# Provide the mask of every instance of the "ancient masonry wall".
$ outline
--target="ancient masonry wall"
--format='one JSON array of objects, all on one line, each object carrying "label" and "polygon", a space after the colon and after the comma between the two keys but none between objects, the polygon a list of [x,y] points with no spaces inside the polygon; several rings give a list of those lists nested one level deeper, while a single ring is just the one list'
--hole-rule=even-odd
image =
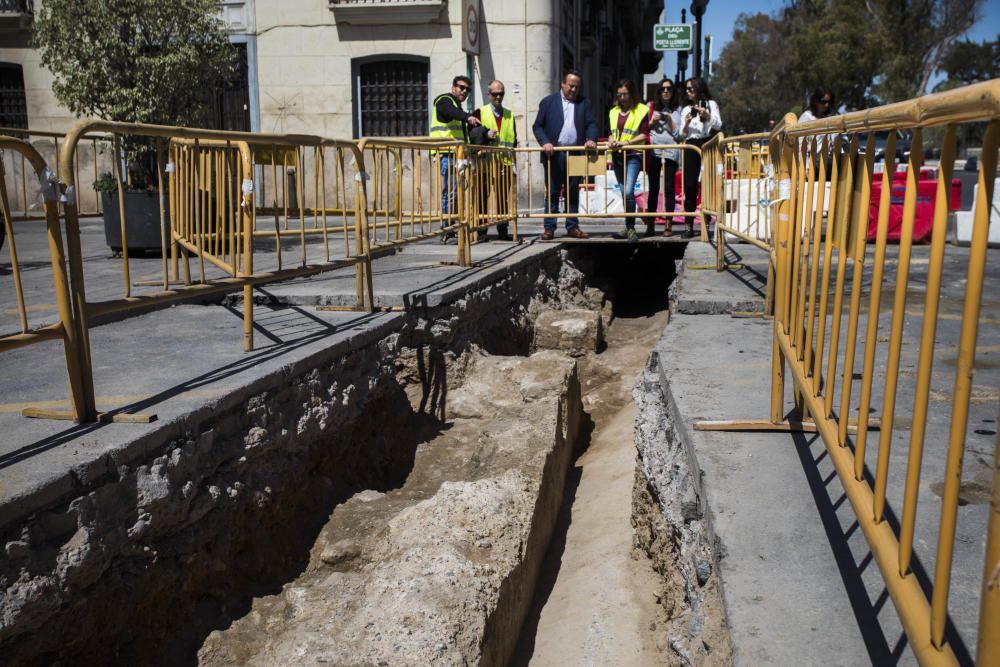
[{"label": "ancient masonry wall", "polygon": [[331,349],[294,363],[236,395],[190,414],[182,434],[166,429],[106,457],[75,477],[75,486],[44,509],[25,516],[6,514],[0,529],[0,653],[8,663],[147,661],[153,656],[164,663],[191,656],[206,633],[245,610],[226,608],[229,603],[271,591],[307,564],[309,545],[334,506],[361,488],[389,488],[404,478],[413,454],[396,446],[415,392],[419,395],[418,409],[433,414],[441,408],[448,381],[460,374],[468,352],[479,347],[496,354],[525,354],[530,346],[532,316],[542,308],[570,306],[602,307],[603,294],[587,287],[569,252],[561,250],[511,269],[448,304],[407,314],[391,326],[352,342],[349,352]]},{"label": "ancient masonry wall", "polygon": [[[732,643],[727,624],[718,566],[720,552],[701,482],[701,473],[691,443],[690,433],[673,398],[669,378],[663,373],[658,352],[654,349],[632,392],[638,413],[634,431],[637,450],[637,464],[633,497],[634,550],[651,559],[664,584],[658,600],[667,614],[666,643],[682,665],[731,665],[733,660]],[[677,261],[678,276],[671,288],[672,293],[682,285],[683,261]]]}]

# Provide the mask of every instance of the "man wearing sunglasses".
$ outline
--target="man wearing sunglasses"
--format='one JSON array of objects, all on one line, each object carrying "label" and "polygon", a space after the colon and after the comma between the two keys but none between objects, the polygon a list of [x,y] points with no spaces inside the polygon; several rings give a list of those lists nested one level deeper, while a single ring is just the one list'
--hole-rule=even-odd
[{"label": "man wearing sunglasses", "polygon": [[[488,130],[489,145],[512,149],[517,146],[516,124],[511,110],[503,107],[505,92],[504,84],[498,80],[492,80],[487,87],[489,103],[473,112],[473,116],[481,121],[483,127]],[[497,168],[484,175],[482,182],[480,204],[480,212],[486,214],[491,189],[496,193],[496,214],[502,219],[508,214],[513,182],[513,169],[511,157],[505,154],[498,157],[491,156],[491,163]],[[509,241],[508,223],[504,222],[496,225],[498,240]],[[481,241],[486,239],[487,231],[484,229],[479,232]]]},{"label": "man wearing sunglasses", "polygon": [[[454,77],[450,92],[438,96],[434,101],[434,113],[430,136],[439,139],[452,139],[463,142],[468,142],[468,134],[467,127],[475,127],[481,124],[479,119],[463,111],[462,106],[470,93],[471,85],[470,79],[462,74]],[[455,164],[455,153],[451,150],[441,150],[438,154],[442,186],[442,215],[445,216],[453,210],[457,198]],[[444,244],[456,238],[453,231],[441,237]],[[444,219],[442,223],[442,229],[458,223]]]}]

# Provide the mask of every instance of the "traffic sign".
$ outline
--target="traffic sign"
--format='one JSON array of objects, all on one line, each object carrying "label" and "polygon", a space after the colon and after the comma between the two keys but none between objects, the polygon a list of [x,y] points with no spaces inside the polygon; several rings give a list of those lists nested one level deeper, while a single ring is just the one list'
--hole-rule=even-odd
[{"label": "traffic sign", "polygon": [[469,54],[478,55],[480,51],[480,41],[481,21],[480,0],[466,0],[463,3],[463,19],[462,28],[463,50]]},{"label": "traffic sign", "polygon": [[655,50],[663,51],[668,50],[690,50],[692,46],[691,26],[686,24],[656,24],[654,27],[653,41]]}]

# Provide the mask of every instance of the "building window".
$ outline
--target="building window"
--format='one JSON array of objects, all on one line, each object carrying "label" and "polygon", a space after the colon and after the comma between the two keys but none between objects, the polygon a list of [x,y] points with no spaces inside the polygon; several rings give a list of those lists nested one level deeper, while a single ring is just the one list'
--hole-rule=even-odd
[{"label": "building window", "polygon": [[352,65],[354,84],[354,136],[426,136],[429,132],[429,106],[428,91],[429,59],[412,56],[380,56],[354,59]]},{"label": "building window", "polygon": [[25,90],[22,69],[20,65],[0,63],[0,127],[19,128],[28,128],[28,121]]}]

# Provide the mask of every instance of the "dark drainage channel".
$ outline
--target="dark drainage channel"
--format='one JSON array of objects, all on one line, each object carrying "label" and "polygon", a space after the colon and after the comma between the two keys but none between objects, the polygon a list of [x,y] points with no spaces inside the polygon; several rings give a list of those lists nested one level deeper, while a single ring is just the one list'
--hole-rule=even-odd
[{"label": "dark drainage channel", "polygon": [[[529,366],[535,317],[542,310],[581,307],[610,310],[615,318],[643,318],[664,312],[683,244],[587,247],[581,244],[546,255],[449,305],[407,314],[399,330],[342,357],[317,359],[313,368],[299,363],[278,386],[265,387],[232,412],[201,415],[184,436],[150,447],[147,465],[120,466],[76,499],[4,528],[0,540],[9,556],[0,563],[1,652],[7,664],[104,664],[110,661],[146,664],[184,664],[258,661],[267,653],[234,653],[217,641],[218,652],[205,650],[216,638],[251,622],[245,637],[267,635],[267,624],[252,625],[273,598],[275,614],[293,615],[297,581],[318,571],[350,575],[380,550],[365,541],[390,525],[367,510],[380,506],[387,517],[406,511],[407,503],[428,501],[457,478],[479,485],[517,456],[493,445],[455,464],[448,457],[456,446],[494,436],[501,443],[517,413],[485,435],[468,426],[492,399],[476,404],[463,383],[520,371],[525,413],[535,400],[531,386],[549,375]],[[528,591],[511,592],[511,584],[500,585],[500,606],[484,621],[486,639],[471,638],[460,660],[487,663],[509,659],[531,600],[530,591],[554,526],[530,532],[530,567],[514,567]],[[555,370],[566,368],[562,400],[579,403],[603,352],[555,363]],[[593,425],[587,408],[569,406],[577,411],[568,448],[586,448]],[[340,513],[357,519],[336,536],[329,527]],[[486,537],[472,541],[476,550],[500,550]],[[563,474],[550,518],[553,525],[562,499]],[[450,434],[452,443],[437,450],[427,444]],[[437,452],[428,463],[420,458],[425,448]],[[614,378],[614,369],[604,368],[602,378]]]}]

